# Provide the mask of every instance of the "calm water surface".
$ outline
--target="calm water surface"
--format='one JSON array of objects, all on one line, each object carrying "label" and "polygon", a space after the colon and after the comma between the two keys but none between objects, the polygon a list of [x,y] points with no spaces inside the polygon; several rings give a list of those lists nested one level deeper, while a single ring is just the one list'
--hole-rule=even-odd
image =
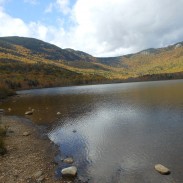
[{"label": "calm water surface", "polygon": [[[10,106],[13,110],[7,113],[13,115],[17,115],[22,116],[30,107],[35,109],[34,114],[29,117],[33,122],[40,125],[45,124],[49,124],[50,128],[48,135],[50,139],[60,147],[61,151],[60,158],[71,156],[75,159],[74,165],[78,166],[78,176],[81,178],[90,178],[89,182],[104,183],[182,183],[183,181],[183,84],[183,80],[176,80],[172,81],[146,82],[138,83],[116,84],[69,87],[55,88],[24,91],[18,92],[21,96],[9,99],[6,103],[0,104],[0,108],[4,108],[7,110]],[[171,169],[172,173],[167,176],[163,176],[154,171],[154,164],[161,163]],[[61,164],[56,172],[59,177],[59,170],[67,165]],[[55,114],[58,112],[62,113],[59,115]]]}]

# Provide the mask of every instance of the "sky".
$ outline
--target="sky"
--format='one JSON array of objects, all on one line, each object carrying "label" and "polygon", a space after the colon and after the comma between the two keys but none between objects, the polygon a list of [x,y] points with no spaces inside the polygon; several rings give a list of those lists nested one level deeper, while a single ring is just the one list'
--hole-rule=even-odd
[{"label": "sky", "polygon": [[94,56],[107,56],[117,56],[137,52],[148,48],[152,48],[162,47],[182,41],[183,41],[183,0],[108,0],[0,0],[0,36],[14,36],[33,37],[56,45],[62,48],[70,48],[86,52]]}]

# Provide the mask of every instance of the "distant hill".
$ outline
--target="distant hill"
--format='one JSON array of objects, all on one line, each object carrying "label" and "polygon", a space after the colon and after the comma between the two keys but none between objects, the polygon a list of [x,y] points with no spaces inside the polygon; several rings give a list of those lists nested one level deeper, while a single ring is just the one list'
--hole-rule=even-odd
[{"label": "distant hill", "polygon": [[148,49],[137,53],[118,57],[98,58],[92,56],[84,52],[71,49],[62,49],[54,45],[33,38],[17,37],[0,37],[0,88],[5,86],[9,88],[16,89],[59,86],[73,85],[95,83],[117,82],[130,81],[153,80],[166,79],[183,78],[183,42],[163,48],[153,49],[155,48]]}]

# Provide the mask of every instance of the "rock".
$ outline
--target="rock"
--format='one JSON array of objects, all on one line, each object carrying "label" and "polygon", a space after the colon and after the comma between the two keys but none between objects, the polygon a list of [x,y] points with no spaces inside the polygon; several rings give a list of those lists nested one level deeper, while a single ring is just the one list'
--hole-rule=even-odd
[{"label": "rock", "polygon": [[57,115],[60,115],[62,113],[58,112],[57,111]]},{"label": "rock", "polygon": [[29,136],[31,134],[29,132],[25,132],[24,131],[23,136]]},{"label": "rock", "polygon": [[40,183],[46,178],[43,176],[41,176],[37,179],[35,180],[39,183]]},{"label": "rock", "polygon": [[4,109],[0,109],[0,113],[4,113]]},{"label": "rock", "polygon": [[182,45],[180,44],[176,44],[175,49],[178,48],[182,47]]},{"label": "rock", "polygon": [[25,115],[32,115],[33,114],[33,110],[29,111],[27,111],[26,110]]},{"label": "rock", "polygon": [[170,174],[170,170],[166,167],[160,164],[156,164],[155,166],[155,170],[164,175],[166,175]]},{"label": "rock", "polygon": [[8,128],[6,132],[6,136],[12,136],[14,134],[14,130],[13,130],[10,128]]},{"label": "rock", "polygon": [[4,148],[0,148],[0,156],[6,154],[7,150]]},{"label": "rock", "polygon": [[37,171],[33,176],[33,178],[37,181],[35,182],[41,183],[45,178],[43,175],[43,171],[39,170],[41,171]]},{"label": "rock", "polygon": [[43,175],[43,171],[39,170],[41,171],[38,171],[32,176],[36,179],[42,176]]},{"label": "rock", "polygon": [[72,177],[76,176],[77,172],[77,168],[74,166],[73,166],[66,168],[62,169],[61,173],[62,173],[63,176],[72,176]]},{"label": "rock", "polygon": [[69,157],[71,158],[67,158],[62,161],[65,163],[72,164],[74,162],[73,158]]}]

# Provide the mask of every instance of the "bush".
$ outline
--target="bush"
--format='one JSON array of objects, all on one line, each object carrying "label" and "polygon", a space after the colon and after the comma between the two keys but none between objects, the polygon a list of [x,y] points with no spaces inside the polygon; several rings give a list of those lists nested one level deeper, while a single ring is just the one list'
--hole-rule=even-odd
[{"label": "bush", "polygon": [[0,86],[0,99],[2,99],[7,98],[7,97],[15,94],[15,92],[14,91],[9,89],[6,87],[4,87]]}]

